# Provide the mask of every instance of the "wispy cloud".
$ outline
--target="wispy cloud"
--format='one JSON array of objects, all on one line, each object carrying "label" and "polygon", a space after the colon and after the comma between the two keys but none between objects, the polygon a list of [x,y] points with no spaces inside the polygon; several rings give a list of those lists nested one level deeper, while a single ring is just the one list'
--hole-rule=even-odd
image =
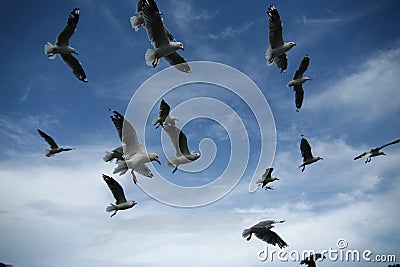
[{"label": "wispy cloud", "polygon": [[205,38],[216,39],[234,38],[240,35],[246,31],[252,26],[254,25],[254,22],[248,22],[250,23],[246,23],[238,27],[229,26],[227,27],[219,33],[215,34],[216,33],[211,33]]}]

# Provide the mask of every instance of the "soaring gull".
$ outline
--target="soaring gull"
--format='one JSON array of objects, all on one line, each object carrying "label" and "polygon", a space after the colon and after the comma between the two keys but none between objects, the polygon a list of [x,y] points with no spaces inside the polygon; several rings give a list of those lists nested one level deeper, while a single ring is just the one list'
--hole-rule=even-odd
[{"label": "soaring gull", "polygon": [[278,223],[282,223],[286,221],[285,220],[279,221],[269,220],[265,220],[267,221],[262,221],[253,226],[248,229],[244,229],[242,236],[244,239],[245,237],[248,242],[251,238],[252,234],[253,234],[258,238],[270,244],[275,246],[278,245],[278,247],[282,249],[283,248],[288,246],[288,245],[278,234],[271,230],[274,226],[274,224]]},{"label": "soaring gull", "polygon": [[303,158],[303,163],[297,168],[301,168],[302,166],[302,173],[305,169],[305,166],[313,163],[323,159],[324,158],[319,157],[315,157],[313,156],[311,151],[311,147],[307,140],[304,137],[304,135],[301,135],[302,137],[300,145],[301,154]]},{"label": "soaring gull", "polygon": [[267,184],[276,180],[280,180],[278,178],[274,177],[271,176],[272,172],[275,169],[273,168],[267,168],[264,174],[263,174],[261,179],[257,181],[257,184],[262,186],[261,187],[261,188],[265,188],[266,190],[268,189],[273,190],[273,187],[271,186],[266,186]]},{"label": "soaring gull", "polygon": [[71,68],[75,76],[80,80],[84,82],[88,81],[85,73],[80,62],[72,55],[73,53],[78,55],[77,50],[69,46],[69,41],[76,29],[79,19],[79,8],[74,8],[68,18],[68,23],[61,32],[57,36],[55,45],[52,45],[49,41],[45,46],[45,54],[48,55],[49,59],[55,59],[56,55],[59,54],[64,62]]},{"label": "soaring gull", "polygon": [[400,139],[398,139],[394,141],[386,144],[379,147],[373,148],[368,152],[365,152],[358,156],[353,159],[356,160],[362,158],[366,158],[365,164],[366,163],[370,162],[372,157],[375,157],[381,155],[386,155],[384,152],[380,151],[382,149],[387,146],[399,143],[400,141]]},{"label": "soaring gull", "polygon": [[147,33],[149,39],[155,49],[156,50],[148,49],[145,54],[146,65],[155,67],[159,62],[160,58],[164,58],[169,64],[174,66],[177,69],[184,72],[190,72],[190,68],[185,59],[176,52],[179,49],[184,50],[183,44],[180,42],[176,42],[172,35],[165,27],[161,18],[161,15],[156,4],[154,0],[143,0],[141,11],[144,19],[144,23]]},{"label": "soaring gull", "polygon": [[310,58],[306,55],[301,62],[301,63],[298,69],[295,73],[293,79],[288,84],[289,87],[294,87],[293,90],[295,93],[295,103],[297,110],[295,111],[299,111],[302,105],[304,96],[304,91],[302,87],[302,84],[309,80],[311,80],[311,78],[307,77],[303,77],[304,72],[306,71],[309,65]]},{"label": "soaring gull", "polygon": [[38,132],[43,139],[50,145],[50,149],[45,149],[45,155],[48,157],[54,156],[56,154],[61,152],[66,151],[74,150],[76,148],[67,148],[59,147],[56,143],[53,138],[48,135],[41,130],[39,129],[37,129]]},{"label": "soaring gull", "polygon": [[192,162],[196,160],[200,157],[200,154],[189,151],[186,135],[178,128],[174,125],[166,124],[163,129],[167,132],[175,148],[176,152],[176,157],[168,158],[167,163],[168,166],[176,166],[172,172],[175,173],[180,165],[185,164]]},{"label": "soaring gull", "polygon": [[120,161],[116,164],[118,164],[117,169],[126,169],[126,164],[130,170],[135,184],[137,183],[137,179],[134,172],[135,171],[144,176],[151,178],[153,177],[151,170],[144,164],[153,161],[155,161],[161,164],[157,154],[155,153],[147,153],[142,143],[139,142],[136,132],[134,128],[129,121],[126,120],[123,115],[118,112],[114,110],[110,110],[115,114],[110,117],[114,124],[118,132],[121,141],[125,144],[124,153],[124,161]]},{"label": "soaring gull", "polygon": [[278,12],[274,5],[272,5],[268,8],[269,24],[269,44],[270,46],[266,52],[266,56],[268,64],[270,65],[274,62],[276,63],[277,67],[281,69],[281,73],[285,71],[287,68],[288,63],[288,59],[286,53],[288,51],[294,46],[297,45],[293,42],[284,42],[282,34],[282,23]]},{"label": "soaring gull", "polygon": [[106,209],[107,212],[115,212],[110,216],[112,217],[116,214],[118,210],[124,210],[129,209],[138,204],[134,201],[127,201],[122,186],[115,180],[111,177],[104,174],[102,176],[104,181],[106,182],[116,201],[115,205],[111,203],[110,204]]},{"label": "soaring gull", "polygon": [[321,259],[321,261],[326,258],[325,256],[320,253],[315,253],[317,254],[311,254],[308,258],[307,256],[304,260],[300,261],[300,265],[304,265],[303,264],[309,267],[316,267],[316,262],[319,259]]}]

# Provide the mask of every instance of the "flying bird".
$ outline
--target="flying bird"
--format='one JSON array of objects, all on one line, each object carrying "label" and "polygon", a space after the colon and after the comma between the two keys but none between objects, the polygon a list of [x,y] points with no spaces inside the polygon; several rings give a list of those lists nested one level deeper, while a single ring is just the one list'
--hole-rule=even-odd
[{"label": "flying bird", "polygon": [[160,104],[159,117],[153,120],[152,122],[155,127],[156,125],[156,129],[160,126],[162,126],[162,128],[165,121],[169,115],[170,110],[170,106],[166,103],[164,99],[163,98]]},{"label": "flying bird", "polygon": [[145,28],[149,39],[155,49],[148,49],[145,54],[146,65],[156,67],[159,62],[160,58],[164,58],[169,64],[174,66],[177,69],[183,72],[190,73],[190,68],[185,59],[176,52],[179,49],[184,50],[183,44],[181,42],[177,42],[171,33],[165,27],[161,18],[161,14],[154,0],[143,0],[141,8],[141,11],[143,15]]},{"label": "flying bird", "polygon": [[117,111],[113,110],[109,110],[115,114],[110,117],[116,128],[119,135],[121,141],[125,144],[124,153],[124,161],[119,161],[116,169],[126,169],[125,165],[127,165],[130,170],[135,184],[137,183],[137,179],[134,171],[146,177],[152,178],[153,176],[152,171],[144,164],[153,161],[155,161],[161,164],[158,155],[155,153],[147,153],[142,143],[139,142],[136,131],[130,122],[125,119],[124,116]]},{"label": "flying bird", "polygon": [[311,78],[307,77],[303,77],[304,73],[307,69],[309,65],[310,58],[306,55],[301,62],[299,67],[298,69],[295,73],[293,79],[288,83],[288,87],[292,87],[293,85],[293,90],[295,93],[295,103],[297,110],[296,108],[297,113],[300,109],[302,105],[304,96],[304,91],[302,85],[304,83],[309,80],[311,80]]},{"label": "flying bird", "polygon": [[56,143],[53,138],[48,135],[41,130],[39,129],[37,129],[38,132],[43,139],[50,145],[50,149],[45,149],[45,155],[48,157],[54,156],[56,154],[61,152],[66,151],[74,150],[76,148],[67,148],[59,147]]},{"label": "flying bird", "polygon": [[263,174],[261,179],[257,181],[257,184],[262,186],[261,187],[261,188],[273,190],[273,187],[271,186],[266,186],[267,184],[276,180],[280,180],[278,178],[274,177],[271,176],[272,172],[275,169],[273,168],[267,168],[264,174]]},{"label": "flying bird", "polygon": [[394,141],[386,144],[379,147],[373,148],[368,152],[365,152],[358,156],[353,159],[356,160],[362,158],[366,158],[365,164],[366,163],[370,162],[372,157],[374,157],[382,155],[386,155],[384,152],[380,151],[382,149],[386,147],[387,146],[399,143],[400,141],[400,139],[398,139]]},{"label": "flying bird", "polygon": [[112,212],[114,213],[110,216],[112,217],[116,214],[118,210],[124,210],[129,209],[138,204],[134,201],[127,201],[122,186],[115,180],[111,177],[104,174],[102,174],[103,180],[105,181],[113,195],[116,201],[115,205],[111,203],[110,204],[106,209],[107,212]]},{"label": "flying bird", "polygon": [[321,259],[321,261],[326,258],[325,256],[320,253],[315,253],[317,254],[311,254],[308,258],[307,256],[304,260],[300,261],[300,265],[304,265],[303,264],[309,267],[316,267],[316,262],[319,259]]},{"label": "flying bird", "polygon": [[173,125],[165,125],[163,129],[166,131],[169,136],[176,151],[176,157],[168,158],[167,162],[167,166],[173,166],[175,167],[172,173],[175,173],[180,165],[190,163],[196,160],[200,157],[200,154],[189,151],[186,135],[180,129]]},{"label": "flying bird", "polygon": [[68,23],[61,32],[57,36],[55,45],[52,45],[49,41],[45,46],[45,53],[49,59],[54,59],[58,53],[61,57],[61,58],[72,70],[75,76],[80,80],[84,82],[88,81],[85,73],[81,64],[72,54],[78,55],[77,50],[69,46],[69,41],[76,29],[79,19],[79,15],[80,11],[79,8],[74,8],[71,12],[68,18]]},{"label": "flying bird", "polygon": [[271,5],[268,9],[269,23],[269,43],[270,47],[268,49],[266,53],[266,57],[268,65],[271,65],[274,61],[279,69],[281,69],[281,73],[287,69],[288,61],[287,57],[286,52],[296,45],[294,42],[284,42],[282,34],[282,22],[279,14],[275,6]]},{"label": "flying bird", "polygon": [[258,238],[274,246],[278,245],[278,247],[282,249],[283,248],[288,246],[288,245],[278,234],[271,230],[274,226],[274,224],[278,223],[282,223],[286,221],[285,220],[279,221],[269,220],[265,220],[267,221],[262,221],[253,226],[248,229],[244,229],[242,236],[244,239],[245,237],[248,242],[251,238],[253,233],[257,238]]},{"label": "flying bird", "polygon": [[301,135],[302,137],[300,145],[301,154],[303,158],[303,163],[297,168],[301,168],[302,166],[302,173],[305,169],[305,166],[313,163],[323,159],[324,158],[319,157],[315,157],[313,156],[311,151],[311,147],[307,140],[304,137],[304,135]]}]

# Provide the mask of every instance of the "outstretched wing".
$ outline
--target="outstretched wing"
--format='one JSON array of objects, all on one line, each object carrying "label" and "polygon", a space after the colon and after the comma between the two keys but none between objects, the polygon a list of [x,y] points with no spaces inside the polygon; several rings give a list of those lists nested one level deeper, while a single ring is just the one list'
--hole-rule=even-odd
[{"label": "outstretched wing", "polygon": [[254,233],[256,237],[268,243],[275,246],[278,245],[281,249],[288,246],[288,245],[279,235],[274,232],[270,230],[265,230],[267,231],[262,231]]},{"label": "outstretched wing", "polygon": [[119,204],[127,202],[126,197],[125,199],[124,191],[121,185],[115,180],[111,177],[104,174],[102,176],[104,181],[106,182],[113,195],[116,200],[116,204]]},{"label": "outstretched wing", "polygon": [[60,54],[60,55],[62,59],[71,69],[76,77],[80,80],[84,82],[88,82],[87,77],[80,62],[71,54],[70,53],[68,54]]},{"label": "outstretched wing", "polygon": [[182,155],[189,155],[190,153],[187,143],[187,138],[185,134],[178,128],[174,126],[170,125],[168,125],[164,127],[165,132],[166,131],[170,138],[175,148],[176,152],[176,156],[178,157]]},{"label": "outstretched wing", "polygon": [[271,48],[273,49],[279,47],[284,44],[283,38],[282,35],[282,24],[279,13],[274,5],[272,5],[268,8],[269,24],[269,43]]},{"label": "outstretched wing", "polygon": [[59,46],[67,46],[71,37],[75,31],[79,20],[79,12],[80,12],[79,8],[74,8],[69,15],[67,24],[64,28],[58,35],[56,39],[56,45]]},{"label": "outstretched wing", "polygon": [[295,93],[295,104],[298,111],[302,106],[303,101],[304,97],[304,91],[301,84],[299,84],[294,86],[293,90]]},{"label": "outstretched wing", "polygon": [[142,175],[146,177],[151,178],[153,177],[153,175],[150,169],[144,164],[135,168],[135,171]]},{"label": "outstretched wing", "polygon": [[177,70],[188,73],[190,72],[190,68],[189,65],[183,57],[176,52],[174,52],[166,56],[164,56],[164,58],[170,65],[174,66]]},{"label": "outstretched wing", "polygon": [[169,44],[169,37],[168,37],[157,6],[154,0],[144,0],[141,9],[143,13],[144,23],[148,37],[153,46],[156,48]]},{"label": "outstretched wing", "polygon": [[113,110],[109,110],[114,113],[114,115],[110,117],[116,128],[121,141],[126,144],[126,155],[133,155],[137,153],[138,152],[143,150],[143,145],[138,141],[137,134],[131,123],[124,118],[124,116],[117,111]]},{"label": "outstretched wing", "polygon": [[264,174],[262,175],[263,179],[268,178],[266,177],[271,177],[271,176],[273,169],[274,168],[267,168]]},{"label": "outstretched wing", "polygon": [[169,114],[170,110],[170,106],[166,103],[164,99],[163,98],[160,104],[159,116],[160,120],[161,118],[163,123]]},{"label": "outstretched wing", "polygon": [[310,59],[308,55],[306,55],[303,59],[297,71],[296,71],[293,79],[298,79],[303,77],[304,73],[307,69],[308,68]]},{"label": "outstretched wing", "polygon": [[302,158],[303,156],[303,161],[305,161],[313,158],[312,152],[311,151],[311,147],[307,140],[304,138],[302,138],[301,141],[300,147]]},{"label": "outstretched wing", "polygon": [[50,145],[51,149],[55,149],[59,147],[58,146],[52,137],[51,137],[39,129],[37,129],[38,132],[42,138],[44,138],[45,141]]},{"label": "outstretched wing", "polygon": [[375,148],[375,150],[379,150],[387,146],[399,143],[400,141],[400,139],[398,139],[394,141],[386,144],[379,147]]}]

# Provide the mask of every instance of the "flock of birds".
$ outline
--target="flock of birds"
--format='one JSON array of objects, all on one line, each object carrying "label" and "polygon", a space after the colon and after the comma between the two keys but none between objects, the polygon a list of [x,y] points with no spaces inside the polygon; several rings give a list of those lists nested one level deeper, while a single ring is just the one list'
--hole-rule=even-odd
[{"label": "flock of birds", "polygon": [[[154,49],[148,49],[145,53],[145,61],[148,66],[156,67],[162,57],[179,71],[190,73],[190,67],[186,60],[176,51],[184,49],[183,44],[176,41],[174,37],[165,26],[159,10],[154,0],[138,0],[136,8],[137,15],[130,18],[131,25],[136,32],[143,26]],[[106,162],[111,162],[115,159],[116,166],[113,173],[123,175],[130,169],[135,185],[137,182],[136,172],[143,176],[151,178],[153,174],[145,164],[154,161],[161,164],[157,153],[147,153],[143,145],[138,139],[136,132],[132,124],[118,111],[109,110],[114,114],[110,117],[118,133],[119,139],[124,144],[107,153],[102,159]],[[176,151],[176,157],[167,158],[167,165],[174,167],[173,173],[175,173],[180,165],[192,162],[199,158],[200,154],[189,150],[186,136],[180,129],[175,126],[176,117],[170,116],[170,107],[163,99],[160,104],[159,117],[152,121],[157,130],[160,126],[168,134]],[[82,82],[87,82],[87,76],[81,64],[73,54],[77,54],[77,50],[69,46],[69,42],[77,27],[79,19],[79,8],[74,8],[69,15],[67,24],[58,35],[54,46],[49,41],[45,46],[45,54],[52,60],[59,54],[61,58],[71,69],[74,75]],[[269,25],[269,47],[266,53],[266,58],[269,65],[275,63],[281,73],[286,71],[288,64],[287,52],[297,44],[293,42],[284,42],[282,31],[282,24],[280,16],[275,6],[271,5],[268,9]],[[281,221],[267,220],[262,221],[243,231],[242,237],[249,241],[253,235],[269,244],[283,248],[289,246],[278,234],[271,230],[275,224],[285,222]],[[110,204],[105,210],[114,216],[119,210],[130,209],[136,205],[136,201],[127,201],[122,186],[113,178],[103,173],[102,177],[116,200],[115,204]],[[307,54],[301,62],[291,81],[286,85],[295,91],[295,104],[297,112],[301,109],[304,97],[303,83],[312,79],[303,75],[310,64],[310,58]],[[306,166],[323,159],[319,157],[314,157],[311,151],[311,147],[306,138],[302,135],[300,149],[303,161],[299,167],[303,173]],[[59,147],[54,139],[38,128],[38,132],[51,147],[45,150],[45,155],[49,157],[61,152],[75,149]],[[387,146],[399,143],[400,139],[372,149],[354,158],[354,160],[365,158],[365,163],[370,162],[372,157],[386,154],[380,150]],[[278,179],[272,176],[273,168],[268,168],[257,183],[261,188],[273,190],[273,186],[266,185]],[[324,259],[323,255],[318,253],[309,256],[299,263],[314,267],[316,259]]]}]

